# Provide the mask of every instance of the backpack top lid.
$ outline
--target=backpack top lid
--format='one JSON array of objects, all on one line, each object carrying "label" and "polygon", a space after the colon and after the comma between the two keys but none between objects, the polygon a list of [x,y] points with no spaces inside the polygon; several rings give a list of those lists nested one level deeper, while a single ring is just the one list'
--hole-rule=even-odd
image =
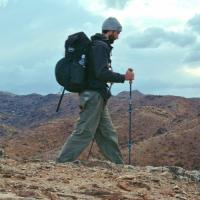
[{"label": "backpack top lid", "polygon": [[88,48],[91,42],[90,40],[84,32],[79,32],[68,36],[68,38],[65,42],[65,57],[66,57],[77,60],[78,58],[79,60],[82,54],[87,54],[88,52]]}]

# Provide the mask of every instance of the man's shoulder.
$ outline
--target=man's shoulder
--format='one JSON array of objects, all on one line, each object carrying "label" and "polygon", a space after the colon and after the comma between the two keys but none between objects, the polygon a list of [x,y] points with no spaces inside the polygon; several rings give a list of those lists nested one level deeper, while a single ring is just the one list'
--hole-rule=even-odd
[{"label": "man's shoulder", "polygon": [[108,46],[108,45],[105,41],[101,40],[94,40],[93,43],[95,45]]},{"label": "man's shoulder", "polygon": [[92,45],[95,47],[103,48],[110,49],[109,45],[104,41],[100,40],[96,40],[92,42],[94,43]]},{"label": "man's shoulder", "polygon": [[91,36],[91,40],[94,46],[98,46],[99,47],[111,49],[111,47],[108,40],[105,36],[106,35],[104,35],[101,33],[96,33],[95,35]]}]

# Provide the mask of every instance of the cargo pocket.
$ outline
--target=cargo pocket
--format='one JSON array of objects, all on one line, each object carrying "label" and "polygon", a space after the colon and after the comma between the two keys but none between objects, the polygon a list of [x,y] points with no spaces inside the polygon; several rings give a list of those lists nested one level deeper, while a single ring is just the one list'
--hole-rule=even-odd
[{"label": "cargo pocket", "polygon": [[81,93],[80,96],[80,100],[79,104],[80,112],[82,112],[86,107],[88,101],[94,96],[94,92],[89,91],[85,91]]}]

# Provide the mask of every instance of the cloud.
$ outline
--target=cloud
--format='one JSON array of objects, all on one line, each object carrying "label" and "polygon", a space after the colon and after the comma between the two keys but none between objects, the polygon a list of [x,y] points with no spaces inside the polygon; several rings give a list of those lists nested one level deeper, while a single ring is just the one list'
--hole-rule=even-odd
[{"label": "cloud", "polygon": [[[51,93],[56,93],[60,87],[55,81],[54,72],[55,63],[64,54],[64,42],[69,34],[80,31],[85,31],[88,36],[101,31],[101,25],[107,16],[113,16],[119,19],[123,27],[123,31],[120,35],[120,39],[115,42],[112,60],[113,67],[116,72],[124,73],[128,67],[134,67],[136,74],[136,79],[134,82],[134,89],[138,89],[145,92],[152,93],[157,90],[160,94],[167,93],[177,94],[180,86],[179,94],[185,95],[185,91],[181,87],[186,81],[196,88],[199,78],[191,75],[192,71],[180,71],[183,67],[194,68],[198,68],[200,64],[199,58],[198,35],[194,33],[194,27],[189,29],[185,28],[185,23],[194,16],[194,13],[198,13],[200,9],[200,0],[169,0],[165,2],[158,0],[97,0],[93,1],[87,0],[64,0],[60,1],[48,0],[33,1],[21,0],[0,0],[0,25],[1,29],[0,46],[0,90],[8,91],[20,94],[25,94],[35,92],[44,94]],[[128,83],[124,84],[115,84],[114,86],[116,93],[128,87]],[[188,85],[188,95],[190,89]]]},{"label": "cloud", "polygon": [[[95,13],[97,11],[101,11],[103,12],[109,9],[109,10],[111,9],[122,10],[126,7],[127,3],[134,1],[132,0],[97,0],[93,1],[87,0],[79,0],[79,4],[84,8],[90,11]],[[104,14],[102,13],[97,13],[100,14]]]},{"label": "cloud", "polygon": [[163,44],[168,43],[172,44],[179,47],[184,47],[189,46],[195,43],[196,39],[197,38],[193,35],[189,33],[183,33],[168,31],[160,28],[154,27],[150,28],[145,29],[143,33],[140,33],[134,32],[134,35],[127,38],[129,39],[126,40],[130,41],[130,46],[133,48],[157,48]]},{"label": "cloud", "polygon": [[18,1],[14,0],[10,0],[7,7],[0,13],[0,25],[1,29],[0,46],[0,90],[5,90],[20,94],[24,94],[32,92],[43,93],[43,94],[57,91],[59,87],[55,80],[54,73],[55,62],[64,55],[64,43],[68,35],[75,32],[81,31],[92,32],[99,28],[95,26],[99,19],[100,18],[94,16],[77,6],[76,2],[68,0],[64,1],[45,0],[35,1],[30,1],[22,0]]},{"label": "cloud", "polygon": [[[94,21],[98,21],[96,17],[92,16],[81,8],[77,9],[77,5],[69,0],[64,2],[60,1],[56,2],[51,0],[47,1],[45,0],[41,0],[39,5],[37,1],[28,1],[24,0],[16,1],[11,0],[8,7],[6,8],[4,12],[0,12],[0,25],[1,29],[0,46],[0,65],[23,65],[32,66],[33,64],[58,54],[62,55],[64,51],[64,42],[68,35],[72,33],[87,29],[89,31],[94,31]],[[90,28],[87,27],[89,23]],[[60,13],[55,15],[54,13]]]},{"label": "cloud", "polygon": [[147,79],[143,80],[136,84],[134,84],[134,87],[138,88],[137,89],[145,94],[150,94],[161,95],[159,94],[166,95],[172,95],[188,97],[195,97],[199,96],[199,94],[200,82],[196,81],[196,82],[191,81],[191,79],[189,78],[183,82],[178,82],[174,80],[170,80],[164,79],[166,80],[158,79],[154,79]]},{"label": "cloud", "polygon": [[0,8],[5,8],[7,6],[8,2],[8,0],[0,0]]},{"label": "cloud", "polygon": [[[27,67],[26,65],[12,65],[0,66],[0,74],[4,74],[1,77],[0,87],[0,91],[5,89],[3,88],[7,88],[6,90],[16,94],[38,93],[45,94],[54,92],[54,93],[58,92],[59,88],[60,88],[55,79],[55,78],[54,72],[56,60],[59,58],[54,57],[56,58],[49,58],[48,60],[44,60],[40,62],[38,62]],[[13,78],[8,78],[8,77],[12,77]]]},{"label": "cloud", "polygon": [[191,67],[185,67],[184,69],[183,67],[183,72],[187,75],[194,77],[200,77],[200,67],[193,68]]},{"label": "cloud", "polygon": [[104,19],[111,16],[115,17],[122,23],[126,23],[127,16],[131,15],[130,14],[130,12],[126,10],[129,6],[129,4],[136,0],[97,0],[93,1],[89,0],[79,0],[79,2],[80,6],[88,12],[95,16],[98,16],[101,20],[100,24],[101,23],[102,23]]},{"label": "cloud", "polygon": [[[176,29],[181,23],[185,23],[185,19],[186,20],[194,15],[194,13],[198,13],[200,9],[200,0],[189,0],[191,1],[185,0],[170,0],[165,1],[155,0],[97,0],[93,1],[87,0],[79,0],[80,6],[94,15],[96,15],[104,17],[113,16],[117,17],[123,24],[132,24],[143,25],[154,20],[164,20],[168,20],[173,23],[178,22],[179,24],[176,23]],[[168,26],[172,25],[168,23]]]},{"label": "cloud", "polygon": [[188,49],[184,57],[183,62],[184,64],[188,64],[187,63],[192,66],[194,67],[199,65],[200,63],[200,44],[198,41],[195,45]]},{"label": "cloud", "polygon": [[200,33],[200,14],[198,14],[196,15],[187,22],[187,24],[190,28],[198,33]]},{"label": "cloud", "polygon": [[198,51],[191,50],[186,56],[184,59],[184,63],[197,63],[195,62],[199,63],[200,61],[200,52]]},{"label": "cloud", "polygon": [[123,9],[127,4],[127,3],[131,1],[132,0],[105,0],[105,3],[107,7],[112,8],[119,9]]}]

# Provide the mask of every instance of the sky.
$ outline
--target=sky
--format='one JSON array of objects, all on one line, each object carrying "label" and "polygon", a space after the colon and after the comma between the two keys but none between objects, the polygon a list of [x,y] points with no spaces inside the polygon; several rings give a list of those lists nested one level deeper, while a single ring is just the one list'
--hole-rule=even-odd
[{"label": "sky", "polygon": [[[57,0],[0,0],[0,91],[5,91],[21,95],[35,93],[44,95],[52,93],[60,93],[61,87],[56,83],[54,72],[56,63],[64,54],[64,42],[70,34],[81,31],[84,31],[89,37],[98,32],[101,32],[101,27],[104,20],[108,17],[112,16],[117,18],[122,25],[123,29],[120,34],[119,39],[115,41],[112,56],[112,66],[115,72],[124,74],[129,67],[133,68],[135,73],[135,78],[132,88],[145,94],[162,95],[173,95],[187,97],[200,97],[200,0],[166,0],[164,1],[156,0]],[[118,92],[130,90],[127,82],[123,84],[114,84],[112,91],[115,96]]]}]

